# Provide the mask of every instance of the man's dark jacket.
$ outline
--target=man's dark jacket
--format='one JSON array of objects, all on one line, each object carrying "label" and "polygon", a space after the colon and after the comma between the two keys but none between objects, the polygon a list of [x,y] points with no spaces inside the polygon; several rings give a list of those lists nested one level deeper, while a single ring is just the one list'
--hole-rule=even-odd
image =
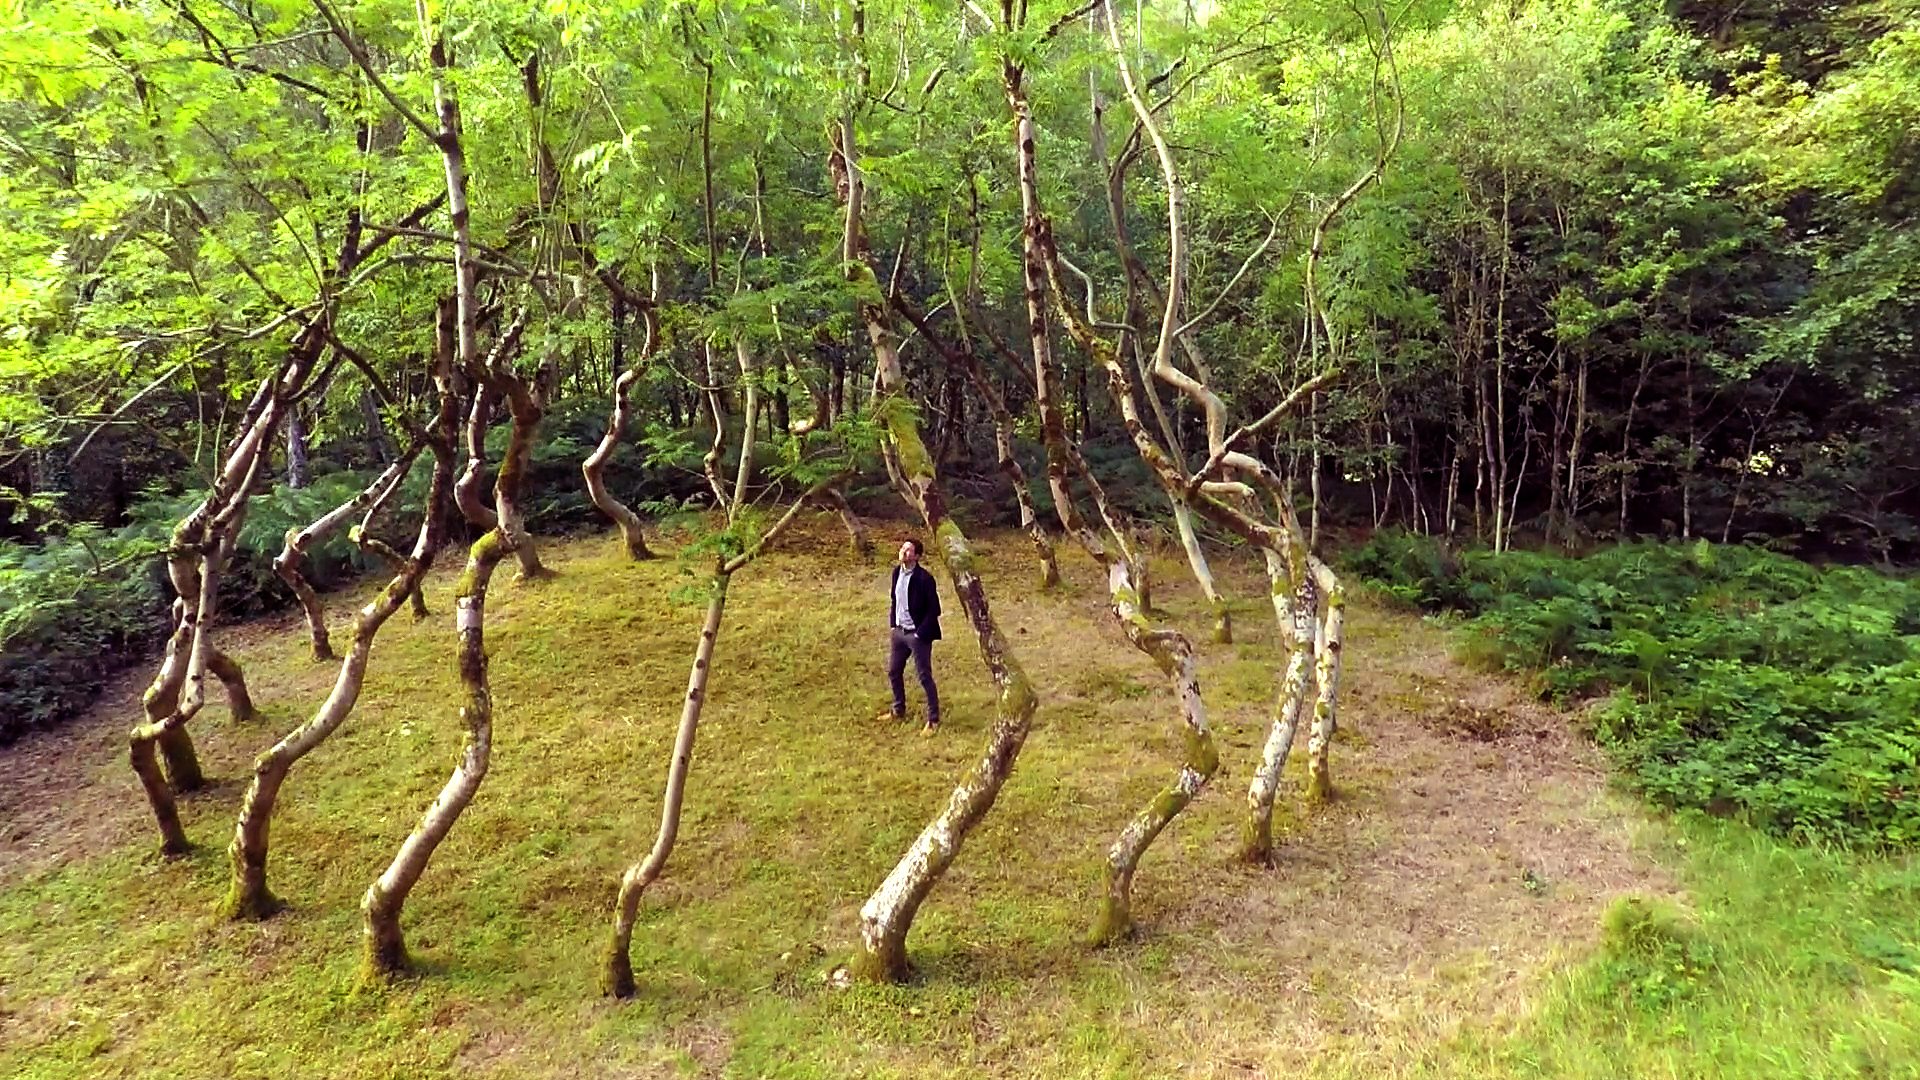
[{"label": "man's dark jacket", "polygon": [[[939,617],[942,611],[934,577],[923,567],[916,565],[912,570],[908,585],[908,611],[915,628],[913,632],[920,639],[931,642],[941,640]],[[894,599],[901,567],[896,564],[889,582],[889,625],[896,628],[899,624]]]}]

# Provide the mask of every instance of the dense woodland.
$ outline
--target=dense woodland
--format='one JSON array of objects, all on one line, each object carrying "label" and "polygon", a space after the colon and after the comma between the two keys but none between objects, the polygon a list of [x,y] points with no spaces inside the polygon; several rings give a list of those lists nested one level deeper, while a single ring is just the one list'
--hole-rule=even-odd
[{"label": "dense woodland", "polygon": [[[1518,533],[1569,542],[1638,534],[1756,539],[1810,554],[1856,559],[1910,558],[1920,504],[1913,368],[1916,58],[1911,4],[1647,3],[1164,6],[1117,12],[1127,47],[1181,167],[1189,251],[1186,347],[1215,373],[1215,391],[1252,416],[1329,361],[1345,371],[1262,449],[1334,519],[1475,537],[1499,547]],[[1163,179],[1125,100],[1094,9],[1055,29],[1051,10],[1010,33],[965,8],[449,7],[482,287],[532,282],[527,372],[550,403],[602,402],[644,341],[637,299],[658,297],[660,354],[635,384],[633,424],[663,441],[703,422],[701,341],[730,320],[765,351],[772,432],[820,406],[828,422],[869,399],[873,369],[842,280],[827,123],[857,113],[872,249],[887,292],[924,313],[949,343],[971,338],[1016,417],[1031,416],[1030,388],[1000,372],[1005,344],[1023,348],[1015,159],[995,55],[1020,48],[1039,132],[1041,195],[1070,261],[1091,277],[1097,319],[1132,326],[1155,308],[1168,254]],[[293,486],[333,468],[375,468],[397,448],[380,417],[423,396],[433,298],[446,290],[450,244],[437,157],[306,5],[50,5],[21,8],[5,45],[7,136],[6,479],[23,505],[9,528],[29,539],[84,521],[121,525],[143,492],[205,483],[260,367],[285,346],[287,312],[307,303],[354,220],[381,251],[338,283],[335,335],[353,352],[294,413],[272,470]],[[993,420],[947,363],[903,324],[912,393],[956,476],[991,473]],[[428,66],[409,5],[344,10],[386,81],[416,113],[429,111]],[[1302,281],[1316,224],[1380,148],[1388,97],[1406,112],[1392,167],[1325,232],[1318,319],[1306,316]],[[1070,348],[1057,357],[1073,433],[1092,445],[1120,442],[1119,416],[1086,358]],[[1177,434],[1193,443],[1197,409],[1169,399]],[[1383,71],[1381,17],[1391,20],[1392,73]]]},{"label": "dense woodland", "polygon": [[[992,802],[1025,739],[1037,703],[975,571],[966,530],[997,521],[1025,531],[1043,581],[1071,548],[1104,567],[1114,623],[1173,691],[1182,739],[1176,778],[1114,840],[1093,941],[1124,937],[1140,855],[1220,769],[1187,636],[1155,618],[1143,552],[1162,543],[1185,558],[1230,642],[1232,609],[1213,583],[1205,540],[1259,552],[1290,649],[1249,799],[1242,855],[1264,862],[1278,780],[1298,732],[1316,798],[1330,791],[1344,600],[1323,539],[1336,528],[1398,528],[1493,550],[1650,537],[1753,542],[1814,558],[1894,565],[1920,554],[1919,250],[1920,6],[1909,0],[1713,4],[1615,0],[1114,4],[573,4],[15,0],[0,45],[5,260],[0,447],[9,503],[5,686],[19,727],[59,719],[97,685],[99,650],[165,646],[130,752],[167,852],[188,846],[172,799],[201,783],[187,727],[218,683],[238,715],[250,713],[244,672],[218,646],[220,619],[290,597],[307,609],[316,660],[345,653],[333,694],[258,760],[232,839],[233,916],[268,917],[267,821],[297,762],[348,719],[384,623],[411,604],[430,565],[464,560],[453,623],[468,740],[454,774],[364,901],[369,966],[404,968],[401,905],[484,778],[492,735],[484,604],[496,566],[537,581],[541,530],[612,522],[638,560],[659,520],[703,514],[688,559],[705,603],[658,842],[623,878],[604,985],[631,993],[625,958],[638,902],[669,856],[728,585],[802,512],[838,513],[861,550],[875,513],[913,520],[996,684],[999,707],[983,756],[864,909],[854,975],[901,978],[912,916]],[[333,641],[315,582],[357,566],[395,575]]]}]

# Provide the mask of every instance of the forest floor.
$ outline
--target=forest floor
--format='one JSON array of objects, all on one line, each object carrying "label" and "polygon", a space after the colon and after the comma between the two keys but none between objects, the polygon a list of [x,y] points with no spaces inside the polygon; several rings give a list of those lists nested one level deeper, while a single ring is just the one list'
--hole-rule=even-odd
[{"label": "forest floor", "polygon": [[[224,922],[225,848],[248,760],[324,697],[335,667],[314,663],[293,616],[227,628],[221,641],[246,667],[265,721],[238,727],[216,706],[194,725],[212,787],[183,805],[195,852],[163,862],[123,745],[147,671],[136,668],[85,717],[0,751],[0,1076],[363,1077],[1920,1076],[1920,980],[1898,969],[1920,911],[1920,865],[1784,846],[1729,822],[1660,820],[1608,786],[1606,766],[1569,717],[1454,659],[1444,626],[1358,599],[1351,607],[1333,803],[1303,806],[1297,753],[1276,821],[1281,857],[1271,870],[1232,861],[1246,783],[1264,735],[1282,649],[1251,564],[1223,568],[1239,606],[1234,646],[1204,645],[1202,682],[1222,746],[1223,774],[1150,852],[1135,886],[1138,940],[1104,952],[1084,949],[1107,841],[1177,768],[1171,692],[1109,624],[1097,574],[1063,548],[1065,587],[1039,594],[1030,551],[1016,534],[986,538],[985,581],[1043,703],[1015,776],[921,914],[910,944],[918,978],[907,987],[834,989],[825,975],[849,953],[859,906],[977,754],[992,712],[991,684],[959,617],[936,652],[948,721],[936,739],[869,719],[885,705],[883,565],[854,562],[819,521],[733,583],[677,852],[644,907],[634,946],[637,999],[604,1001],[594,984],[618,872],[648,846],[700,611],[669,594],[693,580],[672,559],[629,565],[608,538],[549,544],[555,579],[516,586],[503,569],[488,605],[496,727],[492,772],[418,887],[404,917],[419,976],[384,986],[361,984],[358,900],[452,768],[459,743],[447,566],[429,581],[430,623],[399,617],[379,637],[362,704],[339,734],[294,770],[274,822],[271,882],[290,907],[266,923]],[[1199,642],[1208,636],[1199,596],[1171,557],[1159,563],[1156,601]],[[327,598],[340,637],[355,590]]]}]

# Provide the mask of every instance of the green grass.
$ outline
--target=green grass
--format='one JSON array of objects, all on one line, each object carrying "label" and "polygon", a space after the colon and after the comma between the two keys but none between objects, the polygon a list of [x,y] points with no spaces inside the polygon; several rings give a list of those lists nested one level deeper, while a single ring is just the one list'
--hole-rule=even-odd
[{"label": "green grass", "polygon": [[[196,853],[172,863],[152,857],[144,807],[109,738],[72,763],[72,816],[117,820],[119,842],[80,859],[0,881],[0,1077],[863,1076],[1912,1076],[1920,1054],[1920,871],[1912,863],[1785,847],[1729,823],[1650,823],[1582,771],[1550,772],[1531,743],[1458,740],[1428,723],[1428,695],[1501,693],[1494,681],[1451,667],[1442,632],[1409,616],[1353,605],[1348,706],[1334,764],[1344,798],[1320,811],[1300,805],[1298,769],[1282,795],[1280,868],[1254,872],[1229,858],[1280,655],[1270,619],[1250,601],[1238,614],[1236,647],[1205,646],[1204,682],[1226,773],[1154,847],[1135,886],[1141,940],[1099,954],[1083,949],[1106,842],[1177,768],[1171,695],[1104,620],[1099,584],[1082,559],[1058,596],[1030,595],[1031,564],[1017,537],[1002,537],[983,565],[994,604],[1043,698],[1036,729],[1012,782],[915,924],[912,986],[833,990],[822,977],[849,952],[858,908],[977,751],[992,705],[985,673],[958,617],[938,654],[948,723],[934,741],[867,721],[881,706],[879,570],[813,551],[772,555],[734,583],[677,852],[644,904],[635,942],[636,1000],[604,1002],[594,983],[618,871],[647,847],[700,611],[668,599],[682,572],[670,562],[628,566],[608,540],[553,546],[554,581],[496,588],[488,616],[497,721],[494,769],[414,894],[404,917],[419,976],[375,988],[359,982],[359,899],[446,775],[459,746],[446,575],[429,587],[432,623],[394,622],[380,637],[363,703],[342,731],[293,772],[273,827],[272,885],[291,907],[265,924],[231,924],[216,917],[237,788],[229,781],[184,806]],[[231,633],[269,721],[241,730],[217,710],[195,724],[210,775],[240,777],[249,757],[324,695],[333,668],[311,663],[293,623]],[[1156,599],[1202,643],[1210,616],[1170,562],[1158,571]],[[80,724],[121,726],[131,702],[125,690]],[[1634,891],[1650,896],[1645,919],[1605,914]],[[1237,566],[1226,577],[1241,598],[1264,595]],[[1426,785],[1450,814],[1405,794]],[[1475,780],[1443,790],[1449,768]],[[1654,977],[1677,954],[1683,972]]]},{"label": "green grass", "polygon": [[1426,1057],[1414,1075],[1457,1076],[1884,1078],[1920,1076],[1920,864],[1786,844],[1744,825],[1698,817],[1654,830],[1651,843],[1658,858],[1675,868],[1686,891],[1684,906],[1623,901],[1608,912],[1605,937],[1597,955],[1558,976],[1539,1009],[1507,1033],[1460,1038]]}]

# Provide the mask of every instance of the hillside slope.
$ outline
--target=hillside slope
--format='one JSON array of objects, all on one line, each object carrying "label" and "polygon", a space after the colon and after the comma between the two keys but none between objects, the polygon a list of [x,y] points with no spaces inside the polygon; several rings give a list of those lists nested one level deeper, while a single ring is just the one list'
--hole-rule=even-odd
[{"label": "hillside slope", "polygon": [[[1591,948],[1611,897],[1676,889],[1631,837],[1641,818],[1605,793],[1603,766],[1561,716],[1452,661],[1438,627],[1355,603],[1332,806],[1303,810],[1296,780],[1282,791],[1280,866],[1260,872],[1230,862],[1243,788],[1263,737],[1280,649],[1250,568],[1229,566],[1241,642],[1204,648],[1203,686],[1223,743],[1224,775],[1147,857],[1136,891],[1141,941],[1103,954],[1082,949],[1106,842],[1175,768],[1172,701],[1153,669],[1109,627],[1092,567],[1069,559],[1064,591],[1040,596],[1020,537],[991,538],[985,579],[1043,699],[1035,732],[999,804],[921,916],[911,946],[923,978],[910,988],[833,990],[820,977],[852,942],[855,910],[975,753],[992,705],[972,640],[955,631],[937,652],[949,723],[933,741],[868,719],[884,704],[882,566],[852,564],[823,524],[736,580],[696,759],[680,849],[645,906],[634,947],[639,999],[615,1005],[594,996],[594,971],[618,869],[647,845],[699,612],[668,597],[684,573],[672,560],[630,566],[605,539],[551,546],[554,581],[498,587],[488,607],[497,721],[493,772],[418,889],[405,920],[425,977],[380,990],[357,988],[358,898],[449,770],[458,747],[447,572],[430,582],[431,623],[394,622],[379,639],[363,704],[340,734],[292,774],[274,827],[273,883],[291,909],[262,925],[217,920],[233,808],[248,759],[324,695],[333,667],[313,663],[287,618],[228,630],[269,721],[241,730],[214,708],[195,727],[214,787],[185,806],[196,854],[171,864],[157,860],[121,739],[140,687],[131,677],[84,719],[0,754],[0,1074],[29,1076],[1122,1075],[1377,1074],[1425,1068],[1463,1034],[1505,1029],[1547,990],[1547,971]],[[1204,641],[1203,605],[1170,559],[1160,566],[1158,603]]]}]

